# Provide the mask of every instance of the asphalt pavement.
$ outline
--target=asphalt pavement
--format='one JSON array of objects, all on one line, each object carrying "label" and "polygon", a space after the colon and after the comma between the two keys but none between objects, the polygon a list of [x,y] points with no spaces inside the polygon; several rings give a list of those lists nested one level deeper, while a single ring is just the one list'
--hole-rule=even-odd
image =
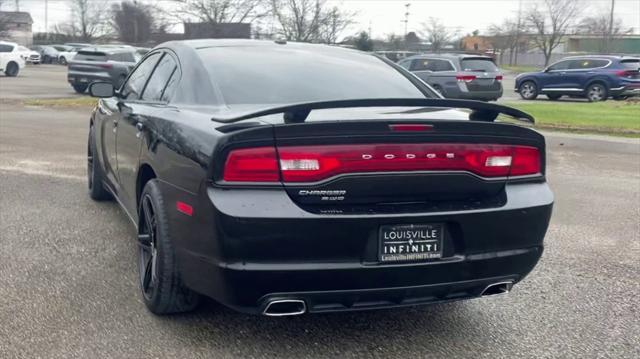
[{"label": "asphalt pavement", "polygon": [[[88,198],[85,175],[89,109],[30,108],[10,101],[0,101],[0,358],[166,358],[175,357],[254,358],[353,357],[378,358],[441,357],[462,358],[640,358],[640,280],[640,140],[548,133],[548,179],[557,199],[543,257],[535,270],[508,295],[414,308],[343,314],[306,315],[298,317],[276,318],[241,315],[209,301],[193,314],[160,317],[146,311],[137,286],[135,230],[114,202],[96,203]],[[6,78],[0,78],[0,94],[8,92]]]}]

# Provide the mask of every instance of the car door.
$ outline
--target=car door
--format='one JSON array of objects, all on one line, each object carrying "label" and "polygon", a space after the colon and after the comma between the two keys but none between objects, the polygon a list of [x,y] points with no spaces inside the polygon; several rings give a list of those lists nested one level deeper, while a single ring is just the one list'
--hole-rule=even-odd
[{"label": "car door", "polygon": [[118,136],[117,146],[118,150],[118,174],[127,199],[127,205],[132,211],[136,211],[136,186],[143,132],[149,132],[151,127],[157,126],[152,121],[158,120],[158,116],[166,108],[168,96],[167,89],[173,84],[172,79],[176,79],[177,63],[170,53],[162,53],[137,101],[132,101],[123,108],[123,119]]},{"label": "car door", "polygon": [[131,180],[132,172],[137,171],[138,158],[141,140],[136,135],[138,131],[136,127],[138,123],[143,121],[143,104],[142,95],[146,85],[154,69],[162,55],[159,51],[149,55],[131,74],[120,91],[114,117],[114,123],[116,162],[116,168],[118,187],[117,193],[120,200],[130,213],[135,213],[135,190],[132,194],[128,184]]},{"label": "car door", "polygon": [[605,67],[609,65],[611,61],[604,59],[583,59],[581,60],[573,60],[572,64],[570,64],[571,74],[571,81],[577,89],[585,90],[590,81],[597,73],[597,69]]},{"label": "car door", "polygon": [[564,60],[554,64],[550,66],[540,75],[539,79],[539,83],[541,91],[547,91],[551,92],[556,91],[562,91],[570,86],[568,82],[567,71],[570,64],[572,60]]}]

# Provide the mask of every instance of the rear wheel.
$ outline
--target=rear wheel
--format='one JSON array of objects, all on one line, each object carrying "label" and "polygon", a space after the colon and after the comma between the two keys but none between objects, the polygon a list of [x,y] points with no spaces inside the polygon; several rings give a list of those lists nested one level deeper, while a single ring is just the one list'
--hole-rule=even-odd
[{"label": "rear wheel", "polygon": [[83,94],[86,90],[88,86],[87,85],[79,84],[73,84],[72,86],[74,90],[78,93]]},{"label": "rear wheel", "polygon": [[139,213],[140,222],[138,238],[139,248],[138,264],[139,276],[139,282],[145,304],[150,311],[156,314],[166,314],[190,311],[196,308],[199,303],[200,296],[183,285],[178,271],[174,247],[170,235],[170,225],[163,196],[157,180],[151,179],[145,186],[141,195]]},{"label": "rear wheel", "polygon": [[65,65],[65,67],[68,63],[65,57],[63,56],[59,58],[59,62],[61,65]]},{"label": "rear wheel", "polygon": [[9,62],[5,70],[5,75],[9,77],[15,77],[18,75],[19,71],[19,67],[17,63],[13,62]]},{"label": "rear wheel", "polygon": [[548,94],[545,96],[547,96],[549,100],[553,100],[554,101],[559,99],[563,96],[562,95],[556,94]]},{"label": "rear wheel", "polygon": [[102,183],[106,178],[102,170],[102,167],[96,152],[95,136],[93,127],[91,127],[89,134],[87,159],[88,169],[88,186],[90,197],[97,201],[101,201],[111,199],[111,196]]},{"label": "rear wheel", "polygon": [[526,100],[532,100],[536,99],[538,95],[537,90],[537,85],[532,81],[524,81],[520,86],[518,90],[519,93],[522,98]]},{"label": "rear wheel", "polygon": [[600,83],[594,83],[588,87],[586,92],[586,96],[589,102],[593,102],[606,101],[608,94],[607,87]]}]

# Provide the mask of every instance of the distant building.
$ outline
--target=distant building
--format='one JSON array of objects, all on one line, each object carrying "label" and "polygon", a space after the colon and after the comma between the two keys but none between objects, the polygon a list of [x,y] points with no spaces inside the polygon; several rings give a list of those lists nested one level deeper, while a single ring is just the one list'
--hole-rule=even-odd
[{"label": "distant building", "polygon": [[585,52],[589,53],[598,52],[603,52],[603,50],[607,50],[612,53],[635,54],[640,54],[640,35],[618,35],[614,38],[610,40],[598,35],[569,35],[566,40],[566,52]]},{"label": "distant building", "polygon": [[33,20],[29,12],[12,12],[0,11],[0,37],[17,43],[24,46],[31,46],[33,42],[33,37],[32,28]]},{"label": "distant building", "polygon": [[251,38],[251,24],[245,23],[220,23],[216,24],[208,23],[184,23],[184,37],[187,39],[216,38],[243,38],[247,39]]}]

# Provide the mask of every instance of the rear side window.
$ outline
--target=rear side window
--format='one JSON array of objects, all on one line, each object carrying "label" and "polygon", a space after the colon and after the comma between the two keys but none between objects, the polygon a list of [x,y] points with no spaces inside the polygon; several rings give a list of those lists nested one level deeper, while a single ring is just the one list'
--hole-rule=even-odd
[{"label": "rear side window", "polygon": [[607,66],[609,63],[609,61],[601,59],[580,59],[576,60],[570,60],[568,69],[574,69],[572,70],[581,69],[591,69],[603,67]]},{"label": "rear side window", "polygon": [[103,62],[108,60],[107,54],[103,52],[83,51],[77,53],[77,54],[74,58],[75,61],[98,61]]},{"label": "rear side window", "polygon": [[151,76],[143,94],[142,99],[146,101],[159,101],[163,100],[163,93],[176,69],[177,65],[170,55],[165,54],[158,64],[156,68]]},{"label": "rear side window", "polygon": [[498,71],[498,69],[494,62],[490,59],[480,58],[470,58],[466,59],[462,59],[460,62],[462,71],[468,71],[489,72],[494,72]]},{"label": "rear side window", "polygon": [[436,65],[435,60],[427,59],[416,59],[412,61],[411,70],[414,71],[435,71],[435,67]]},{"label": "rear side window", "polygon": [[634,70],[640,70],[640,59],[632,59],[628,60],[624,60],[620,61],[620,63],[625,69]]},{"label": "rear side window", "polygon": [[128,100],[138,100],[154,68],[160,57],[161,53],[154,53],[145,59],[133,72],[129,77],[127,81],[123,86],[121,97]]},{"label": "rear side window", "polygon": [[445,60],[436,60],[435,63],[435,71],[452,71],[456,70],[454,68],[450,62]]},{"label": "rear side window", "polygon": [[0,44],[0,52],[12,52],[14,47],[12,45]]}]

